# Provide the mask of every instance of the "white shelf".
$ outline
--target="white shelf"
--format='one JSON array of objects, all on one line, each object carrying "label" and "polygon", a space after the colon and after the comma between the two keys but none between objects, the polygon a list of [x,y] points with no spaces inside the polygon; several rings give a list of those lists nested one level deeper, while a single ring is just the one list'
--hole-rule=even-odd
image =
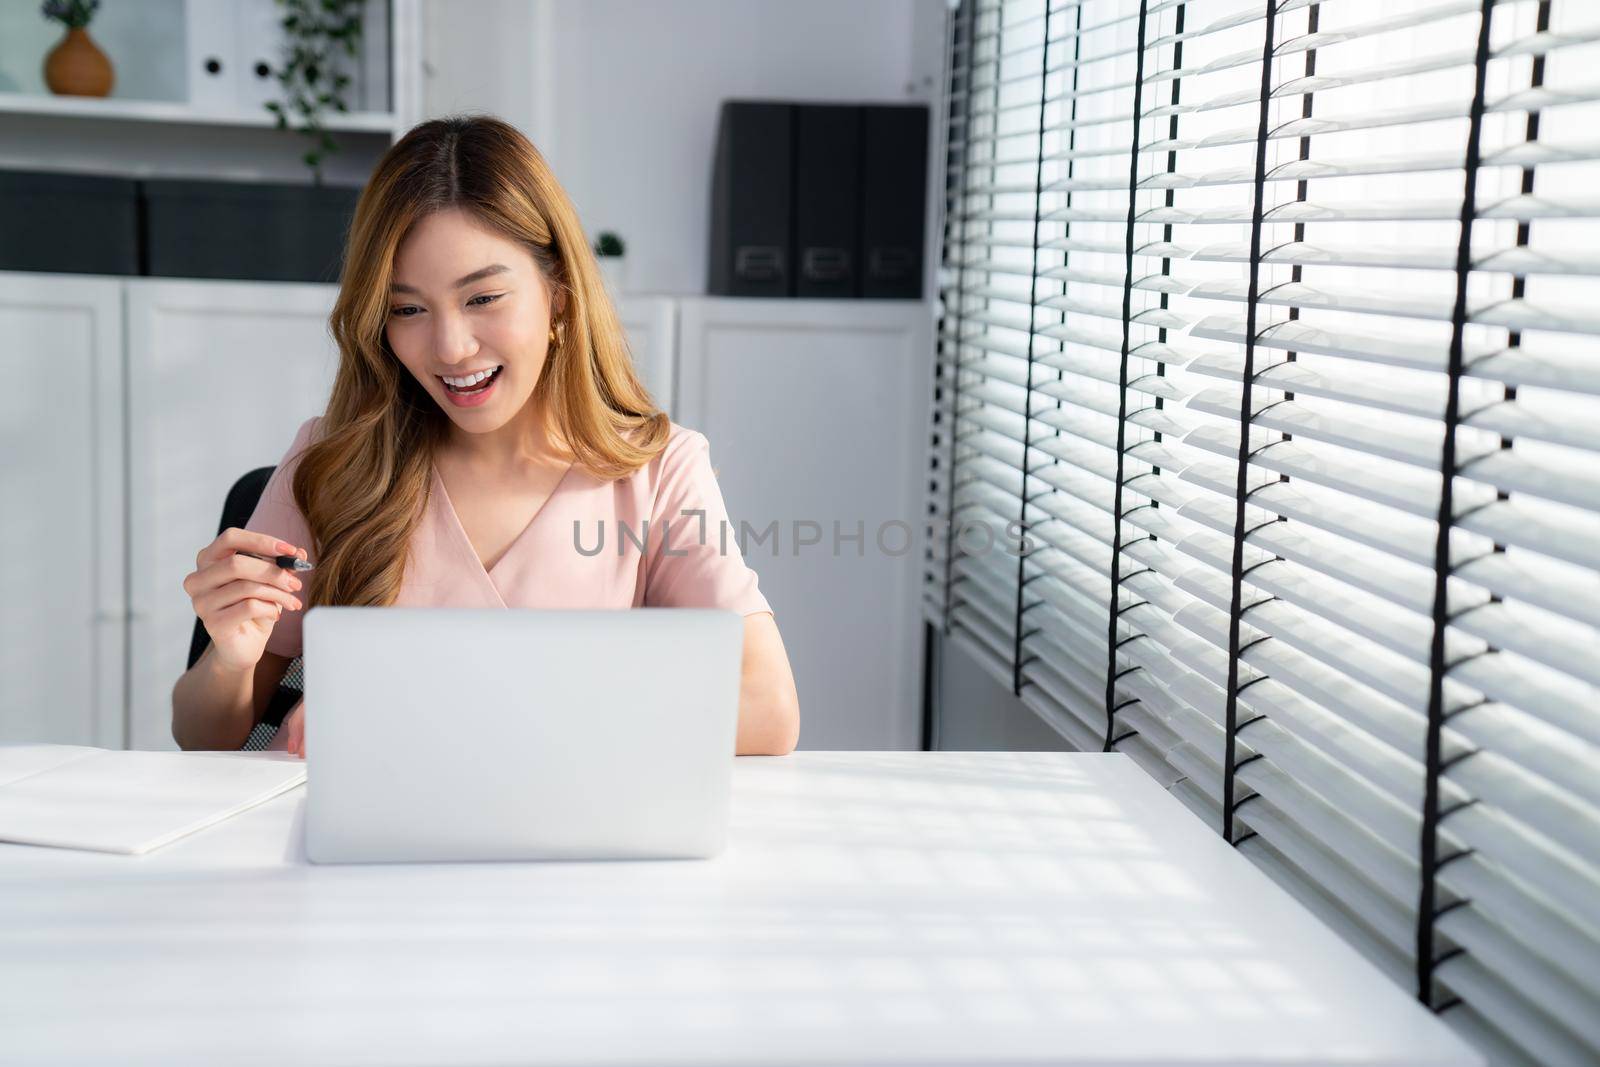
[{"label": "white shelf", "polygon": [[[184,103],[0,92],[0,113],[52,117],[68,117],[244,128],[274,128],[277,118],[264,108],[252,112],[203,110]],[[392,135],[396,127],[396,116],[385,112],[328,112],[322,117],[323,126],[333,132],[375,133]]]}]

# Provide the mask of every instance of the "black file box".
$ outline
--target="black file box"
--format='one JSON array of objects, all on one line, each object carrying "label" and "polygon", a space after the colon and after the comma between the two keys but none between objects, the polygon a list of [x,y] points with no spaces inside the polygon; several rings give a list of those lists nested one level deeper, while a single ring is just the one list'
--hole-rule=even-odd
[{"label": "black file box", "polygon": [[867,105],[863,114],[861,213],[860,296],[867,298],[921,298],[923,286],[929,111],[926,105]]},{"label": "black file box", "polygon": [[713,167],[711,204],[708,292],[714,295],[781,297],[793,295],[792,258],[794,106],[783,102],[725,101],[721,108]]},{"label": "black file box", "polygon": [[141,182],[146,218],[147,248],[146,273],[154,276],[333,283],[339,280],[346,234],[361,189],[355,187],[156,179]]},{"label": "black file box", "polygon": [[862,108],[852,105],[802,104],[795,111],[795,231],[793,269],[796,297],[849,298],[857,295],[859,284],[858,258],[860,251],[859,228],[862,137]]},{"label": "black file box", "polygon": [[923,296],[930,112],[926,105],[789,103],[766,101],[724,101],[720,112],[712,179],[708,292],[713,295],[772,297],[919,299]]},{"label": "black file box", "polygon": [[137,203],[137,183],[134,179],[84,174],[35,171],[0,171],[0,269],[7,270],[122,275],[139,274]]}]

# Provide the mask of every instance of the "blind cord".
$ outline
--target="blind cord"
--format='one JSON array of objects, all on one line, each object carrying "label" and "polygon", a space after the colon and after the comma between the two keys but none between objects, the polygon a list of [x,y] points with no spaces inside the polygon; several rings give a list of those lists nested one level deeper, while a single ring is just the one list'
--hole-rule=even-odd
[{"label": "blind cord", "polygon": [[[961,388],[962,323],[966,291],[966,230],[969,219],[967,191],[968,163],[972,138],[971,111],[973,97],[972,74],[975,61],[975,14],[971,0],[965,0],[962,6],[967,12],[965,24],[965,57],[961,69],[964,97],[962,108],[962,143],[957,183],[958,211],[954,242],[962,252],[957,268],[957,284],[955,297],[950,422],[946,430],[950,438],[949,463],[945,473],[947,494],[943,599],[943,632],[948,637],[951,632],[953,569],[958,539],[955,533],[955,504]],[[951,34],[956,38],[960,24],[958,12]]]},{"label": "blind cord", "polygon": [[1121,706],[1116,702],[1117,663],[1121,573],[1121,546],[1127,414],[1127,401],[1132,309],[1133,264],[1140,150],[1140,126],[1148,9],[1148,0],[1140,0],[1137,25],[1136,63],[1135,67],[1125,249],[1125,278],[1122,303],[1122,332],[1119,379],[1119,409],[1117,430],[1108,616],[1107,648],[1108,664],[1105,694],[1106,721],[1103,751],[1112,751],[1114,743],[1131,734],[1117,735],[1115,717]]},{"label": "blind cord", "polygon": [[1434,558],[1434,581],[1425,757],[1425,774],[1420,847],[1420,883],[1416,935],[1417,997],[1426,1005],[1434,1007],[1433,974],[1441,960],[1435,953],[1435,922],[1443,910],[1437,906],[1437,870],[1462,854],[1439,859],[1440,779],[1444,771],[1441,748],[1442,730],[1447,714],[1444,707],[1444,680],[1450,666],[1445,658],[1445,637],[1449,622],[1448,585],[1451,568],[1450,540],[1454,519],[1453,485],[1456,472],[1456,439],[1460,416],[1460,397],[1473,224],[1476,218],[1476,187],[1480,162],[1480,137],[1484,112],[1493,0],[1482,0],[1474,70],[1474,86],[1464,164],[1464,185],[1455,265],[1456,283],[1452,312],[1440,471],[1441,479]]},{"label": "blind cord", "polygon": [[1026,384],[1024,411],[1019,517],[1020,532],[1017,565],[1012,665],[1012,690],[1014,695],[1021,695],[1023,680],[1023,618],[1025,611],[1025,566],[1027,554],[1022,548],[1027,542],[1029,497],[1028,487],[1034,388],[1035,348],[1038,336],[1034,322],[1037,306],[1039,240],[1043,199],[1044,148],[1047,126],[1048,79],[1050,48],[1049,20],[1051,16],[1050,1],[1046,0],[1044,37],[1040,71],[1039,114],[1034,191],[1034,210],[1031,255]]},{"label": "blind cord", "polygon": [[1235,810],[1243,801],[1235,802],[1240,648],[1243,609],[1244,546],[1248,533],[1245,526],[1251,446],[1252,398],[1261,257],[1261,234],[1264,212],[1266,157],[1271,102],[1272,66],[1276,24],[1276,1],[1268,0],[1266,11],[1255,162],[1244,350],[1239,421],[1239,440],[1231,566],[1231,595],[1229,621],[1223,772],[1222,833],[1224,840],[1235,844],[1233,826]]}]

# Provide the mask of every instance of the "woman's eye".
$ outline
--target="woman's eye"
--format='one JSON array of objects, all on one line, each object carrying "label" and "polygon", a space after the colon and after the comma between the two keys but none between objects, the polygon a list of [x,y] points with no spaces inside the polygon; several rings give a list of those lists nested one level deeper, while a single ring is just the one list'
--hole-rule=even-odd
[{"label": "woman's eye", "polygon": [[[468,306],[484,306],[500,298],[503,294],[483,294],[468,301]],[[410,313],[422,310],[410,305],[396,307],[391,309],[391,314],[397,317],[416,317]],[[479,301],[484,301],[480,305]]]}]

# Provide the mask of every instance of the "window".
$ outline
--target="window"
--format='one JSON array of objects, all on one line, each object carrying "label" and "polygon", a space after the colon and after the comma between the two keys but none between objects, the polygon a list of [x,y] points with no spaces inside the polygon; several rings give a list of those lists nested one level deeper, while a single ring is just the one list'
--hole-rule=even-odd
[{"label": "window", "polygon": [[1600,8],[1580,0],[966,0],[951,14],[947,199],[929,511],[941,530],[925,563],[925,615],[1078,749],[1124,753],[1497,1062],[1595,1063],[1600,1051],[1600,306]]}]

